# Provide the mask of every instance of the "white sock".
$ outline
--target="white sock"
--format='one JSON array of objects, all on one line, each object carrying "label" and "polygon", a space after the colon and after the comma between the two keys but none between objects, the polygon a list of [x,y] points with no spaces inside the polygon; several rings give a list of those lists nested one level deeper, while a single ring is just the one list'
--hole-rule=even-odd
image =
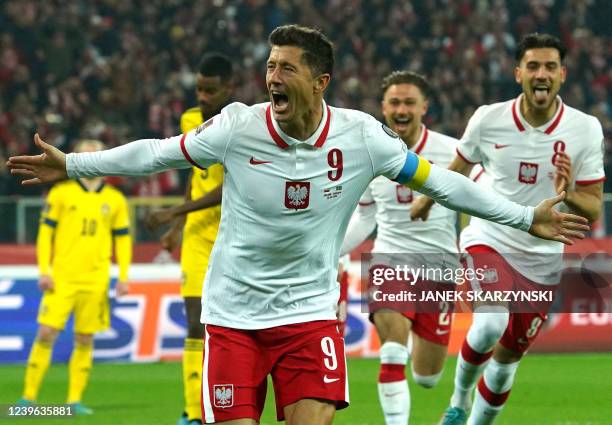
[{"label": "white sock", "polygon": [[380,403],[384,416],[386,425],[407,425],[409,416],[410,406],[410,397],[409,390],[404,370],[409,358],[408,351],[404,345],[394,342],[385,342],[380,350],[381,372],[379,377],[378,390]]},{"label": "white sock", "polygon": [[471,413],[467,423],[470,425],[487,425],[492,424],[504,405],[511,389],[519,362],[507,364],[499,363],[495,359],[491,359],[484,372],[483,377],[479,383]]},{"label": "white sock", "polygon": [[454,388],[450,403],[451,407],[458,407],[468,411],[472,403],[471,394],[482,372],[485,368],[494,346],[504,333],[509,321],[509,313],[504,308],[496,307],[489,307],[488,311],[483,313],[477,309],[473,316],[473,322],[470,328],[458,359],[455,373]]},{"label": "white sock", "polygon": [[463,355],[459,354],[457,360],[454,383],[454,390],[451,397],[450,406],[460,408],[466,411],[469,411],[472,404],[471,394],[480,375],[486,366],[486,362],[478,365],[469,362],[463,359]]}]

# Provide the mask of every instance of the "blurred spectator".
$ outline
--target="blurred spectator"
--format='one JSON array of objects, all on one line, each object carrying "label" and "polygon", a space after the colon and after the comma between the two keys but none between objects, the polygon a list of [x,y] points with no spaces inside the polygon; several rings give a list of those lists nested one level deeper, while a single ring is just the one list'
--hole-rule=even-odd
[{"label": "blurred spectator", "polygon": [[[236,97],[247,104],[266,100],[263,76],[268,52],[267,35],[277,25],[294,22],[320,27],[336,42],[337,58],[336,76],[326,98],[334,105],[360,109],[378,115],[379,80],[392,69],[407,68],[429,75],[438,94],[430,112],[428,125],[449,135],[460,136],[475,107],[515,96],[520,90],[513,80],[513,51],[520,37],[531,31],[549,32],[559,35],[570,49],[567,61],[571,77],[560,93],[569,104],[599,117],[607,137],[606,150],[612,151],[610,139],[612,128],[611,89],[612,69],[609,65],[612,48],[608,19],[611,15],[612,3],[608,0],[417,0],[400,2],[387,0],[206,0],[200,1],[168,0],[91,0],[63,1],[5,0],[0,7],[0,157],[32,151],[32,132],[41,131],[45,139],[68,151],[78,137],[100,138],[111,146],[138,137],[165,137],[176,134],[181,111],[196,104],[193,95],[194,74],[202,52],[209,49],[220,50],[240,59]],[[182,192],[175,174],[138,181],[123,180],[129,193],[151,195]],[[0,194],[26,193],[0,169]],[[612,191],[612,178],[605,183],[608,192]],[[612,171],[608,154],[607,175]]]}]

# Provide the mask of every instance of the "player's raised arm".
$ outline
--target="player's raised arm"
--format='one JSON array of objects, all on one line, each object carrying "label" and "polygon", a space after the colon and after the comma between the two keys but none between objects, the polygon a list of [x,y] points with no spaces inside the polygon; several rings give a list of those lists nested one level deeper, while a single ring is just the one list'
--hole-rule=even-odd
[{"label": "player's raised arm", "polygon": [[28,185],[54,182],[68,178],[108,176],[106,175],[140,176],[159,172],[174,168],[187,168],[191,166],[202,168],[222,161],[227,149],[233,127],[234,115],[241,108],[232,104],[225,108],[222,113],[186,134],[165,139],[142,139],[108,150],[93,152],[65,154],[56,148],[46,143],[36,133],[35,142],[43,154],[32,156],[18,156],[9,158],[7,165],[13,174],[26,177],[22,184]]},{"label": "player's raised arm", "polygon": [[553,198],[544,200],[535,208],[522,206],[480,186],[461,174],[435,166],[412,152],[408,152],[405,164],[395,180],[423,193],[448,208],[466,213],[471,215],[526,231],[535,236],[568,244],[573,244],[572,239],[584,239],[584,232],[589,231],[588,220],[580,216],[558,212],[553,207],[564,200],[564,192]]}]

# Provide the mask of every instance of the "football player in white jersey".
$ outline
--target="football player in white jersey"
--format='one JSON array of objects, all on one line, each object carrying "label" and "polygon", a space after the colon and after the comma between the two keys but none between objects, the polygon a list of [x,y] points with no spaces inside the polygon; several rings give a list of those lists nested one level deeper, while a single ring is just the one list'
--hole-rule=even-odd
[{"label": "football player in white jersey", "polygon": [[[410,409],[410,395],[405,373],[405,365],[411,359],[412,375],[416,383],[426,388],[434,387],[441,377],[449,341],[452,315],[447,302],[435,304],[437,310],[419,312],[408,306],[403,309],[382,308],[371,312],[370,318],[374,323],[381,341],[380,357],[381,365],[378,381],[379,398],[387,425],[407,425]],[[457,250],[456,213],[437,204],[431,210],[428,221],[412,221],[410,217],[411,202],[418,194],[408,187],[382,177],[373,180],[360,200],[359,205],[350,222],[340,255],[354,249],[377,228],[373,253],[400,254],[398,260],[406,259],[407,253],[412,253],[418,263],[425,261],[427,267],[435,268],[446,267],[450,258],[456,269],[460,267]],[[427,111],[432,90],[427,80],[421,75],[408,71],[395,71],[383,79],[382,88],[383,98],[381,103],[383,115],[388,126],[397,133],[410,150],[438,166],[447,167],[454,157],[458,141],[452,138],[428,129],[421,121]],[[408,350],[408,339],[412,332],[412,351]],[[427,285],[437,285],[429,281]]]},{"label": "football player in white jersey", "polygon": [[268,374],[272,375],[278,419],[291,424],[331,424],[336,410],[349,405],[343,339],[337,330],[336,312],[339,290],[336,277],[339,252],[351,214],[370,182],[380,174],[405,184],[450,207],[528,231],[535,235],[568,243],[574,238],[582,238],[588,227],[585,218],[555,211],[553,207],[563,196],[542,201],[536,208],[519,205],[478,187],[467,178],[434,165],[408,150],[395,134],[382,126],[374,117],[358,111],[329,107],[322,98],[330,80],[334,61],[333,45],[320,31],[292,24],[276,28],[269,36],[271,50],[267,63],[266,82],[271,102],[249,106],[232,102],[218,115],[188,133],[164,140],[140,140],[96,154],[65,154],[34,136],[43,154],[10,158],[8,164],[13,173],[27,177],[27,185],[83,176],[104,175],[142,175],[171,168],[202,167],[221,162],[224,167],[223,200],[220,225],[205,280],[202,320],[206,325],[202,393],[203,418],[206,422],[236,425],[258,424],[263,407]]},{"label": "football player in white jersey", "polygon": [[[593,222],[600,215],[602,203],[602,183],[604,179],[602,145],[603,135],[601,126],[597,119],[564,104],[557,94],[566,77],[566,69],[563,64],[565,50],[558,38],[547,34],[530,34],[519,44],[516,56],[515,80],[522,88],[522,92],[516,99],[480,107],[471,118],[450,169],[467,175],[475,163],[483,163],[490,187],[501,195],[522,204],[533,205],[540,199],[565,192],[564,205]],[[475,306],[474,320],[461,349],[456,370],[454,393],[442,421],[444,425],[492,423],[508,397],[519,362],[538,334],[549,306],[539,311],[518,313],[507,305],[487,306]],[[473,267],[488,266],[497,270],[493,281],[475,282],[484,290],[508,287],[538,289],[554,287],[560,280],[563,245],[554,241],[546,241],[474,218],[461,235],[461,249],[470,254],[468,259]],[[419,209],[412,214],[422,216],[429,203],[419,198]],[[470,395],[479,381],[473,405]]]}]

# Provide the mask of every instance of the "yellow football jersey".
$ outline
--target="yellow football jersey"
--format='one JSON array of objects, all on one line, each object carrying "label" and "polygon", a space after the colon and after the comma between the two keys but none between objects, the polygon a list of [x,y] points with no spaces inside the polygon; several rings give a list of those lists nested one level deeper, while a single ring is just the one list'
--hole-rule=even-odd
[{"label": "yellow football jersey", "polygon": [[104,289],[109,282],[112,248],[114,237],[116,246],[116,258],[120,271],[119,280],[127,281],[127,271],[131,258],[131,239],[129,235],[129,217],[126,199],[120,191],[104,183],[96,190],[90,191],[77,179],[56,184],[50,191],[42,214],[37,243],[37,254],[40,273],[44,275],[51,274],[56,286],[66,283],[77,284],[97,289]]},{"label": "yellow football jersey", "polygon": [[[183,234],[183,238],[200,238],[213,243],[216,237],[219,225],[221,210],[221,206],[217,206],[189,213],[187,217]],[[223,168],[221,164],[215,164],[204,170],[194,167],[191,182],[191,199],[197,199],[219,186],[223,181]],[[185,133],[202,124],[203,120],[201,112],[197,106],[189,109],[182,114],[180,123],[182,132]]]}]

